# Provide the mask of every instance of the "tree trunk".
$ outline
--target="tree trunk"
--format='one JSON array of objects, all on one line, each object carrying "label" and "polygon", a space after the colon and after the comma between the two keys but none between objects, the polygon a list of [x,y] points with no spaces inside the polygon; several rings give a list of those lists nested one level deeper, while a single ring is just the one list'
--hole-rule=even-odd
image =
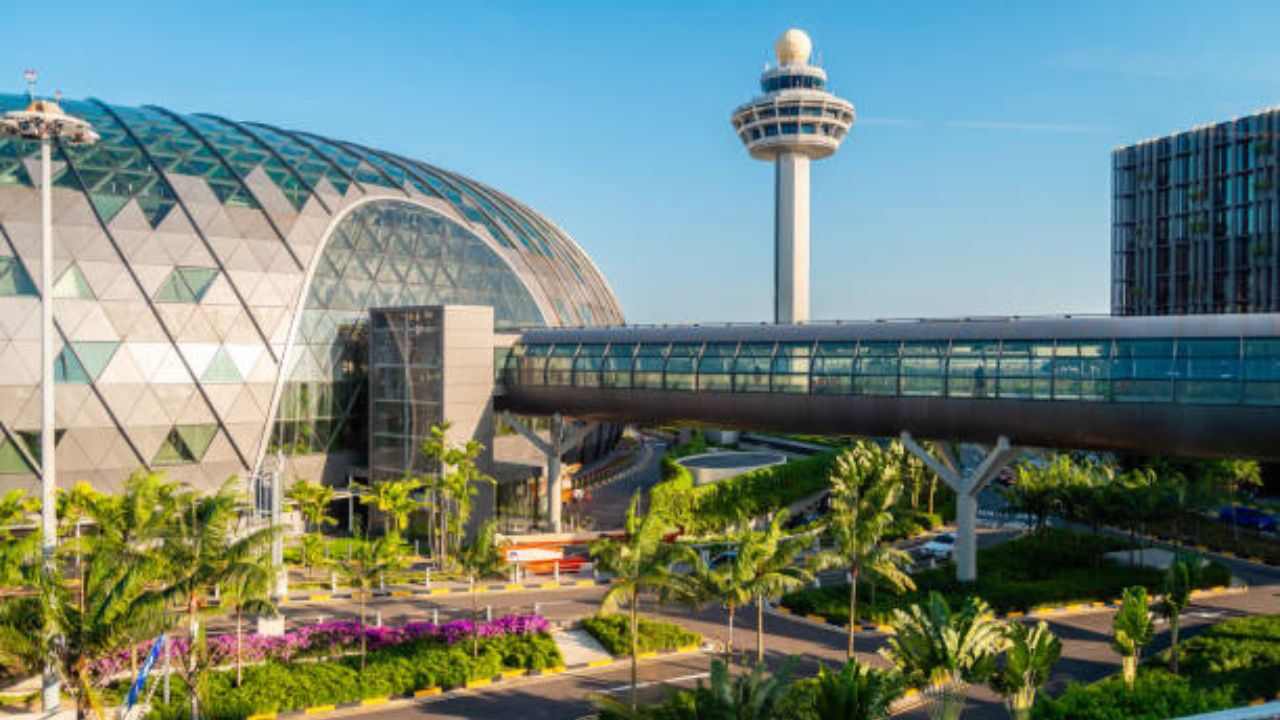
[{"label": "tree trunk", "polygon": [[194,593],[188,599],[188,628],[190,637],[187,663],[189,683],[188,689],[191,720],[199,720],[198,684],[196,676],[197,660],[197,641],[198,629],[197,603]]},{"label": "tree trunk", "polygon": [[733,640],[735,612],[735,604],[732,602],[727,603],[728,617],[728,639],[726,645],[726,663],[731,665],[733,660]]},{"label": "tree trunk", "polygon": [[631,677],[630,706],[633,712],[637,709],[638,703],[638,590],[634,590],[631,597],[630,610],[630,648],[631,652],[630,673]]},{"label": "tree trunk", "polygon": [[242,683],[242,610],[238,605],[235,612],[236,642],[236,678],[235,687],[240,687]]},{"label": "tree trunk", "polygon": [[473,574],[470,579],[472,603],[472,648],[473,658],[478,657],[478,598],[476,588],[475,578]]},{"label": "tree trunk", "polygon": [[1136,677],[1138,665],[1138,656],[1134,654],[1132,655],[1126,655],[1122,657],[1122,678],[1127,689],[1132,690]]},{"label": "tree trunk", "polygon": [[1180,624],[1180,612],[1174,612],[1169,619],[1171,638],[1171,646],[1170,653],[1172,674],[1179,674],[1179,648],[1178,644]]},{"label": "tree trunk", "polygon": [[936,475],[931,478],[928,495],[928,510],[929,514],[934,514],[934,500],[937,481],[937,477]]},{"label": "tree trunk", "polygon": [[857,586],[860,573],[860,569],[856,564],[850,568],[850,576],[851,580],[850,585],[849,608],[847,660],[853,660],[855,655],[855,629],[857,622],[857,617],[856,613],[857,605]]},{"label": "tree trunk", "polygon": [[360,661],[361,673],[365,671],[366,655],[366,646],[367,642],[365,629],[366,613],[366,590],[360,589],[360,612],[359,627],[361,644],[360,649]]},{"label": "tree trunk", "polygon": [[757,620],[756,635],[756,644],[757,666],[763,665],[764,653],[763,631],[764,617],[764,599],[762,595],[756,595]]}]

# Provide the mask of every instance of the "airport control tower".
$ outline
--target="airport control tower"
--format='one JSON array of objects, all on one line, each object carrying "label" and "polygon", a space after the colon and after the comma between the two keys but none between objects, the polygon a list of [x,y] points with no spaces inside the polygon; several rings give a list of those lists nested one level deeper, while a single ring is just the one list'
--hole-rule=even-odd
[{"label": "airport control tower", "polygon": [[734,128],[752,156],[775,163],[775,323],[801,323],[809,320],[810,293],[809,252],[809,162],[833,155],[856,119],[853,104],[826,91],[827,76],[824,70],[809,63],[813,44],[805,32],[793,28],[785,31],[775,43],[777,67],[766,67],[760,81],[763,94],[734,110],[732,118]]}]

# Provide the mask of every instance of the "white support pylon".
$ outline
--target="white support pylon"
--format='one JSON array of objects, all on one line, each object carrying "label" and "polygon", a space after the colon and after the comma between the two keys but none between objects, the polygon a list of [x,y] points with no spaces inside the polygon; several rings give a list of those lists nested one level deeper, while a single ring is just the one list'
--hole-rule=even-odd
[{"label": "white support pylon", "polygon": [[551,427],[548,442],[509,413],[503,412],[503,421],[512,428],[547,457],[547,517],[553,533],[562,532],[562,517],[561,458],[564,453],[575,447],[595,428],[595,424],[587,423],[566,426],[563,416],[557,413],[551,417]]},{"label": "white support pylon", "polygon": [[954,552],[957,579],[962,582],[974,582],[977,576],[976,557],[976,532],[978,497],[981,492],[1019,453],[1019,449],[1013,447],[1006,436],[1001,435],[996,444],[973,471],[965,474],[945,445],[937,446],[937,457],[916,442],[909,432],[903,431],[900,436],[903,445],[926,464],[932,470],[956,493],[956,546]]}]

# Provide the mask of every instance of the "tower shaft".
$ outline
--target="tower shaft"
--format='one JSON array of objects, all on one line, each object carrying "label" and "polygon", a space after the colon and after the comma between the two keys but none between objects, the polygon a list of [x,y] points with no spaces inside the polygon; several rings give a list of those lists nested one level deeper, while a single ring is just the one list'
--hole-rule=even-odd
[{"label": "tower shaft", "polygon": [[807,322],[810,317],[810,162],[809,156],[793,152],[781,152],[775,160],[775,262],[774,323],[786,324]]}]

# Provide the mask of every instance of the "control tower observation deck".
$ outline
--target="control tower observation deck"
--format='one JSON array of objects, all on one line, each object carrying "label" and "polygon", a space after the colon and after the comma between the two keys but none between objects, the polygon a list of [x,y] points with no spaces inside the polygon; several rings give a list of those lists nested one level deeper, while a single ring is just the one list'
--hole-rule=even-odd
[{"label": "control tower observation deck", "polygon": [[762,95],[735,109],[732,115],[732,125],[753,158],[775,162],[775,281],[774,316],[775,323],[801,323],[809,320],[809,241],[809,164],[811,160],[826,158],[836,152],[855,119],[854,105],[826,91],[827,75],[822,68],[809,64],[812,47],[809,37],[800,29],[787,29],[775,44],[778,66],[766,68],[761,77]]}]

